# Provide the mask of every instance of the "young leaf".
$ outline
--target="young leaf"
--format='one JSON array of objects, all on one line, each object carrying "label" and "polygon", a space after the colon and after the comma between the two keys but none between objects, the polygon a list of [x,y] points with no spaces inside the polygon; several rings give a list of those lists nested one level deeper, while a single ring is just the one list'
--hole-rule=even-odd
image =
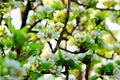
[{"label": "young leaf", "polygon": [[92,44],[88,47],[92,50],[94,50],[98,49],[98,44]]}]

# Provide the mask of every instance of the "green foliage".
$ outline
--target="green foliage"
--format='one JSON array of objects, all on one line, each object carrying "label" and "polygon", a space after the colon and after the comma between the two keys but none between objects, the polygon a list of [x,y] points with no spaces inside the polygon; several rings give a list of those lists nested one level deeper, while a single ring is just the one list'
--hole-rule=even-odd
[{"label": "green foliage", "polygon": [[49,70],[49,69],[51,65],[49,62],[48,63],[44,63],[40,66],[39,70],[42,71],[44,71]]},{"label": "green foliage", "polygon": [[99,63],[101,63],[101,60],[99,60],[93,59],[91,62],[91,63],[93,66]]},{"label": "green foliage", "polygon": [[[81,3],[77,2],[77,0],[70,0],[71,4],[70,6],[70,10],[67,10],[69,5],[67,1],[70,1],[68,0],[31,0],[29,5],[25,0],[18,1],[12,0],[3,0],[5,1],[0,1],[1,5],[0,6],[0,80],[6,80],[7,77],[10,80],[37,80],[41,80],[44,74],[51,74],[57,77],[63,74],[62,70],[67,67],[69,71],[64,71],[67,78],[72,76],[68,76],[66,72],[70,75],[72,71],[76,70],[79,71],[83,71],[84,74],[90,76],[85,76],[85,78],[89,77],[90,80],[95,80],[103,75],[108,76],[117,76],[113,73],[115,68],[120,69],[120,62],[117,58],[113,60],[113,57],[119,56],[120,49],[120,45],[116,39],[116,35],[112,34],[107,27],[106,24],[107,19],[109,19],[115,23],[119,23],[120,17],[120,11],[115,9],[118,3],[112,0],[102,1],[106,8],[99,8],[96,6],[99,2],[99,0],[81,0]],[[25,26],[20,28],[16,30],[16,26],[13,23],[11,16],[12,11],[19,8],[21,15],[22,24],[25,20]],[[110,44],[104,38],[104,34],[108,34],[112,36],[116,40]],[[105,65],[102,61],[103,57],[105,59],[111,59],[112,63],[110,62]],[[91,76],[86,70],[89,72],[96,71],[95,75]],[[69,16],[67,22],[66,17],[67,11],[70,11]],[[73,75],[78,75],[77,73],[73,73]],[[112,39],[106,38],[110,41]],[[31,7],[30,11],[28,7]],[[112,45],[116,43],[118,45]],[[46,77],[45,80],[49,80]],[[15,14],[15,19],[17,19],[16,16]],[[84,67],[85,64],[87,68]],[[46,43],[49,42],[50,44]],[[61,49],[58,48],[61,47]],[[52,42],[53,39],[53,44]]]},{"label": "green foliage", "polygon": [[93,50],[97,50],[98,48],[98,44],[91,44],[89,47],[89,49]]},{"label": "green foliage", "polygon": [[113,63],[109,63],[103,66],[98,69],[97,68],[97,73],[99,73],[101,75],[113,75],[113,71],[114,67]]},{"label": "green foliage", "polygon": [[74,70],[75,69],[82,70],[81,66],[73,61],[73,59],[72,61],[71,59],[67,61],[67,63],[70,68],[70,69]]},{"label": "green foliage", "polygon": [[30,50],[28,54],[28,56],[29,56],[33,55],[37,53],[38,50],[40,53],[43,48],[43,45],[39,43],[30,43],[26,45],[29,46]]},{"label": "green foliage", "polygon": [[88,0],[88,6],[86,7],[90,7],[95,8],[98,2],[98,0],[92,0],[92,2]]},{"label": "green foliage", "polygon": [[95,80],[99,77],[95,75],[93,76],[92,77],[91,75],[90,80]]}]

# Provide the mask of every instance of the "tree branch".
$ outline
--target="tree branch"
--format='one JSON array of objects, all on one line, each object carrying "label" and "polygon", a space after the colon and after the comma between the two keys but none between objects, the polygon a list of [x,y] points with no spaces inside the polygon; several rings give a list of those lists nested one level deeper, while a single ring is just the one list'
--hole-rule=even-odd
[{"label": "tree branch", "polygon": [[112,32],[112,31],[109,30],[109,32],[113,39],[117,42],[118,42],[117,38],[116,38]]},{"label": "tree branch", "polygon": [[26,7],[26,8],[22,14],[22,19],[21,30],[24,26],[25,27],[27,19],[28,14],[31,9],[32,9],[31,6],[31,1],[28,1]]},{"label": "tree branch", "polygon": [[[120,8],[119,10],[108,8],[101,8],[95,7],[95,9],[102,10],[115,11],[120,11]],[[87,7],[88,5],[83,4],[78,2],[79,1],[73,0],[70,1],[74,2],[79,5]],[[88,8],[90,8],[89,6]]]},{"label": "tree branch", "polygon": [[89,80],[89,76],[91,64],[91,58],[89,59],[88,60],[86,64],[86,71],[85,76],[85,80]]},{"label": "tree branch", "polygon": [[72,54],[78,54],[82,52],[80,51],[75,51],[73,52],[63,48],[59,46],[59,49],[63,50]]},{"label": "tree branch", "polygon": [[60,32],[60,37],[59,37],[56,45],[54,49],[55,50],[51,49],[54,50],[51,52],[55,53],[56,52],[59,45],[60,45],[62,38],[63,40],[63,35],[66,30],[66,26],[69,19],[69,15],[70,11],[71,2],[72,1],[68,0],[68,4],[66,16],[64,24],[64,26],[61,33]]},{"label": "tree branch", "polygon": [[65,70],[66,80],[69,80],[69,68],[67,64],[65,67]]},{"label": "tree branch", "polygon": [[1,25],[3,18],[3,14],[1,14],[0,19],[0,25]]},{"label": "tree branch", "polygon": [[99,55],[101,54],[97,53],[96,54],[101,57],[107,59],[111,59],[109,60],[113,59],[114,54],[111,55],[113,56],[109,58],[104,56],[105,55]]},{"label": "tree branch", "polygon": [[37,23],[41,22],[41,20],[36,21],[32,26],[31,24],[31,27],[27,30],[30,31],[31,31],[32,27],[33,29],[34,27]]},{"label": "tree branch", "polygon": [[4,51],[3,46],[1,49],[2,53],[2,57],[5,57],[6,56]]}]

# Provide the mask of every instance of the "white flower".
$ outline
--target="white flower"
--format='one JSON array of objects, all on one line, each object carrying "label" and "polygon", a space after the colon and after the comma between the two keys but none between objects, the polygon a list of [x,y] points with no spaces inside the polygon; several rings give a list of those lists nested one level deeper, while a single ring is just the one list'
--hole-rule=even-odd
[{"label": "white flower", "polygon": [[65,14],[67,11],[67,9],[64,9]]},{"label": "white flower", "polygon": [[90,37],[93,39],[95,39],[97,36],[97,31],[93,31],[90,33]]},{"label": "white flower", "polygon": [[38,61],[35,59],[37,58],[32,56],[28,58],[28,62],[31,66],[32,70],[35,70],[38,66]]},{"label": "white flower", "polygon": [[11,75],[7,75],[5,76],[0,76],[0,80],[14,80],[13,77],[9,76]]},{"label": "white flower", "polygon": [[94,39],[90,39],[91,44],[94,44],[95,42],[95,40]]},{"label": "white flower", "polygon": [[64,52],[62,54],[64,59],[67,60],[71,59],[72,55],[70,53]]},{"label": "white flower", "polygon": [[44,38],[45,35],[43,31],[41,30],[39,30],[38,34],[37,32],[37,37],[40,38]]},{"label": "white flower", "polygon": [[58,22],[54,25],[61,27],[60,28],[64,27],[64,24],[60,22]]},{"label": "white flower", "polygon": [[80,43],[81,42],[84,42],[86,40],[86,36],[85,35],[81,35],[79,38]]},{"label": "white flower", "polygon": [[70,74],[69,76],[69,80],[76,80],[76,77],[74,75]]},{"label": "white flower", "polygon": [[120,80],[120,69],[114,69],[113,74],[114,80]]},{"label": "white flower", "polygon": [[41,63],[46,63],[47,61],[45,57],[42,57],[39,59],[43,62]]},{"label": "white flower", "polygon": [[17,69],[11,69],[10,71],[10,75],[17,79],[17,80],[22,78],[22,75],[23,77],[26,73],[25,69],[21,68]]},{"label": "white flower", "polygon": [[82,12],[86,12],[86,11],[85,7],[81,6],[79,6],[80,11]]},{"label": "white flower", "polygon": [[56,71],[57,66],[55,65],[51,65],[50,67],[50,71],[53,73],[57,72]]},{"label": "white flower", "polygon": [[62,66],[58,66],[57,71],[60,72],[62,71]]},{"label": "white flower", "polygon": [[52,6],[41,6],[36,9],[41,12],[51,13],[53,11],[51,7]]},{"label": "white flower", "polygon": [[46,74],[42,77],[40,77],[36,80],[55,80],[55,79],[52,75],[48,74]]},{"label": "white flower", "polygon": [[54,19],[54,20],[58,20],[56,19],[60,17],[60,12],[61,11],[57,10],[53,13]]},{"label": "white flower", "polygon": [[98,31],[100,32],[94,30],[90,33],[90,37],[94,39],[97,37],[101,37],[103,34],[103,32]]},{"label": "white flower", "polygon": [[77,60],[78,62],[78,56],[71,54],[71,59],[76,62]]},{"label": "white flower", "polygon": [[17,61],[10,59],[6,58],[8,59],[5,59],[4,65],[7,67],[18,69],[20,68],[20,63]]},{"label": "white flower", "polygon": [[27,63],[22,66],[26,69],[30,69],[30,65],[31,67],[30,63]]}]

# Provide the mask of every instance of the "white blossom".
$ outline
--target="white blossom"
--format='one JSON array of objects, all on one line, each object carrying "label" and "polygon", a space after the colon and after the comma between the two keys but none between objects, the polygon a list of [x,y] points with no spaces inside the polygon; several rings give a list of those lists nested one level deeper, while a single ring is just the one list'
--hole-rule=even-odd
[{"label": "white blossom", "polygon": [[60,17],[60,12],[61,11],[57,10],[53,13],[54,19],[54,20],[58,20],[56,19]]},{"label": "white blossom", "polygon": [[114,69],[113,74],[114,80],[120,80],[120,69]]},{"label": "white blossom", "polygon": [[77,80],[75,76],[71,74],[69,76],[69,80]]},{"label": "white blossom", "polygon": [[18,69],[20,68],[20,63],[18,61],[11,59],[6,58],[4,62],[4,65],[7,67]]},{"label": "white blossom", "polygon": [[52,6],[40,6],[36,9],[41,12],[51,13],[53,11],[51,7]]}]

